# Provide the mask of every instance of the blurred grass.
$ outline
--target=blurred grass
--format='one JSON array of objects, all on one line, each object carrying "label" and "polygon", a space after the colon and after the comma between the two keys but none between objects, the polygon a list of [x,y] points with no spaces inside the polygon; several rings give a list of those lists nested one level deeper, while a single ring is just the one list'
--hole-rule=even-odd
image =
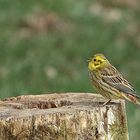
[{"label": "blurred grass", "polygon": [[[89,0],[85,1],[63,0],[42,0],[41,2],[36,0],[25,1],[11,0],[13,1],[5,0],[0,0],[0,80],[0,90],[1,98],[26,94],[35,94],[55,92],[95,92],[90,83],[88,78],[87,61],[93,54],[100,52],[105,54],[110,60],[134,86],[140,94],[140,80],[139,76],[140,66],[139,62],[140,58],[140,28],[139,30],[140,18],[139,1],[136,0],[132,2],[128,0],[120,1],[101,0],[101,1],[93,0],[95,1]],[[140,123],[139,119],[140,111],[134,104],[127,103],[127,110],[130,139],[139,140]]]}]

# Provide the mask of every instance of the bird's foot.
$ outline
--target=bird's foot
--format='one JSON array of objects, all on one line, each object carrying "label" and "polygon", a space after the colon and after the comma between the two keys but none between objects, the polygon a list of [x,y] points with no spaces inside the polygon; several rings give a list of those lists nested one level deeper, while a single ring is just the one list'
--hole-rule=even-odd
[{"label": "bird's foot", "polygon": [[111,99],[110,99],[102,104],[104,105],[102,106],[108,105],[111,101]]}]

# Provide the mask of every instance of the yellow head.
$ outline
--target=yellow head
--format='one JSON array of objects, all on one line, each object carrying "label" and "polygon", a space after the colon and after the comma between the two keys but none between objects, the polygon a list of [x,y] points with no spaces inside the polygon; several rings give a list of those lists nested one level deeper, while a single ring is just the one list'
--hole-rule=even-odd
[{"label": "yellow head", "polygon": [[109,62],[103,54],[95,54],[89,62],[88,67],[89,70],[92,71],[97,70],[103,68],[104,68],[110,64]]}]

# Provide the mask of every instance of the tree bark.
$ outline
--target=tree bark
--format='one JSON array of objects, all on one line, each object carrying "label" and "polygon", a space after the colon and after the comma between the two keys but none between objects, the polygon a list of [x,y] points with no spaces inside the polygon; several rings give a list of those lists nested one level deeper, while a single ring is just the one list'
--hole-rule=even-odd
[{"label": "tree bark", "polygon": [[67,93],[65,94],[56,94],[34,95],[20,96],[16,97],[8,98],[0,102],[0,140],[128,140],[128,134],[126,117],[125,108],[125,102],[122,100],[118,100],[114,101],[107,105],[102,105],[106,100],[99,95],[87,93]]}]

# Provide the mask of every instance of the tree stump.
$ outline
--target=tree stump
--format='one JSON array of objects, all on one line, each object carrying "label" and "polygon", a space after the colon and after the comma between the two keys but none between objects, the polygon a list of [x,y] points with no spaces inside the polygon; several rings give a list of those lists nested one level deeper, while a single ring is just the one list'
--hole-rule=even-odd
[{"label": "tree stump", "polygon": [[125,102],[122,100],[118,100],[114,101],[107,105],[102,106],[106,100],[99,95],[88,93],[67,93],[65,94],[55,94],[35,95],[31,95],[14,97],[5,99],[0,102],[0,140],[128,140],[128,134],[126,118],[125,107]]}]

